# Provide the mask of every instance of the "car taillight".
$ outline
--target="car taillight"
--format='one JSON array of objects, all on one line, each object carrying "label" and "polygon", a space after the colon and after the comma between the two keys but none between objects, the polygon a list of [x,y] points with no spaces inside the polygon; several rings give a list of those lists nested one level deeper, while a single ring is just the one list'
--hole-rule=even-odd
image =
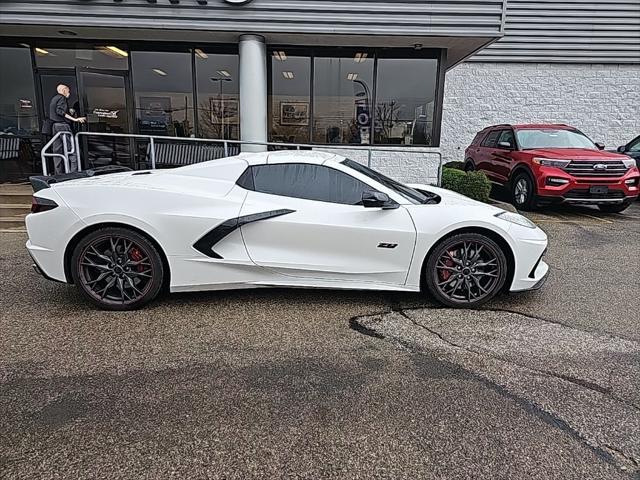
[{"label": "car taillight", "polygon": [[36,197],[35,194],[32,198],[31,213],[38,213],[51,210],[57,207],[59,205],[52,200],[44,198]]}]

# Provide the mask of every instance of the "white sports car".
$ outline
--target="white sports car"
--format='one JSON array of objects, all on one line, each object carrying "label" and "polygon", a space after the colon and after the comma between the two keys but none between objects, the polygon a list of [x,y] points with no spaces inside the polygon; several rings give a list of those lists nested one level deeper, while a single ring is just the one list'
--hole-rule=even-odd
[{"label": "white sports car", "polygon": [[440,303],[455,307],[476,307],[502,290],[519,291],[541,287],[549,268],[542,258],[548,244],[546,234],[526,218],[443,189],[424,185],[404,185],[343,156],[302,150],[274,152],[250,153],[169,170],[135,171],[90,176],[91,172],[60,177],[32,177],[34,192],[32,213],[25,218],[29,237],[27,247],[37,270],[49,279],[75,284],[90,301],[105,309],[124,310],[137,308],[154,299],[163,288],[174,292],[262,287],[308,287],[400,291],[428,290]]}]

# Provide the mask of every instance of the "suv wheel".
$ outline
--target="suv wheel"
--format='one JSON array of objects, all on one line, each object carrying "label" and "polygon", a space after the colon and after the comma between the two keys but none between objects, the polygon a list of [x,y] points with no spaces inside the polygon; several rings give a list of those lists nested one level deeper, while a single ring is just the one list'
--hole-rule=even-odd
[{"label": "suv wheel", "polygon": [[536,205],[535,194],[535,188],[534,183],[530,175],[526,172],[522,171],[515,175],[511,182],[511,192],[512,204],[518,209],[528,211],[535,209]]},{"label": "suv wheel", "polygon": [[599,211],[606,213],[619,213],[627,209],[632,203],[626,201],[619,204],[604,204],[598,205]]},{"label": "suv wheel", "polygon": [[71,260],[71,273],[75,284],[86,298],[101,308],[111,310],[132,310],[140,307],[154,299],[160,291],[163,283],[164,269],[160,255],[152,243],[142,235],[129,229],[118,227],[106,227],[90,233],[80,240],[73,252]]}]

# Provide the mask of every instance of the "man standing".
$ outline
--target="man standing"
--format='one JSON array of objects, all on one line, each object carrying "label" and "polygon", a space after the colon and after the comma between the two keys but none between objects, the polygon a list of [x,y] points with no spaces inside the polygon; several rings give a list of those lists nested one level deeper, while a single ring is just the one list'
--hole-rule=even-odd
[{"label": "man standing", "polygon": [[[67,100],[70,95],[70,89],[67,85],[61,84],[56,87],[57,93],[51,100],[49,107],[49,118],[52,124],[52,135],[62,131],[72,133],[70,123],[73,122],[85,123],[86,117],[75,117],[70,114]],[[62,154],[64,153],[63,141],[66,142],[67,151],[70,151],[73,147],[69,136],[63,135],[53,144],[53,153]],[[65,173],[64,162],[62,157],[54,157],[54,164],[55,174]],[[69,156],[69,173],[73,172],[78,170],[77,161],[77,156],[74,154]]]}]

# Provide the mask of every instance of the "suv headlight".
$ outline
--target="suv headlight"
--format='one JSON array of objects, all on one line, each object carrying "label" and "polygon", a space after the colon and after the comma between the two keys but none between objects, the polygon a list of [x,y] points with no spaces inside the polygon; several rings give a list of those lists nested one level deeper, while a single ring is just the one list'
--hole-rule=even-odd
[{"label": "suv headlight", "polygon": [[626,168],[628,169],[633,167],[636,166],[636,162],[633,158],[629,158],[627,159],[623,159],[622,161]]},{"label": "suv headlight", "polygon": [[571,160],[552,159],[535,157],[532,161],[538,165],[554,167],[563,168],[569,164]]},{"label": "suv headlight", "polygon": [[524,216],[513,212],[504,211],[496,214],[495,213],[495,217],[521,226],[534,229],[537,228],[537,225]]}]

